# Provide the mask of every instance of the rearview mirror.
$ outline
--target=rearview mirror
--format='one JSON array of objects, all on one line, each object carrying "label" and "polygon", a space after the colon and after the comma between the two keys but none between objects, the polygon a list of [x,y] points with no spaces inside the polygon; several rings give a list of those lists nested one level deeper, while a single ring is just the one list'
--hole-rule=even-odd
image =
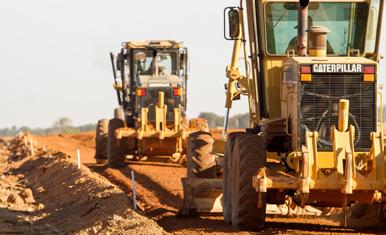
[{"label": "rearview mirror", "polygon": [[239,22],[239,11],[235,9],[233,9],[228,12],[229,24],[229,34],[230,38],[234,39],[238,37],[239,35],[239,29],[240,31]]},{"label": "rearview mirror", "polygon": [[[238,8],[234,7],[228,7],[224,9],[224,38],[228,40],[235,40],[239,38],[240,34],[240,14]],[[228,31],[227,33],[226,26],[226,14],[228,17],[227,16],[228,23]]]},{"label": "rearview mirror", "polygon": [[122,52],[118,54],[117,57],[116,62],[116,66],[118,71],[121,71],[122,67],[122,65],[124,62],[124,56]]},{"label": "rearview mirror", "polygon": [[186,54],[182,53],[181,52],[180,57],[179,63],[180,62],[179,64],[180,70],[183,70],[185,63],[185,55]]},{"label": "rearview mirror", "polygon": [[180,70],[182,70],[187,69],[188,57],[188,53],[187,48],[184,48],[180,50],[180,54],[179,63]]}]

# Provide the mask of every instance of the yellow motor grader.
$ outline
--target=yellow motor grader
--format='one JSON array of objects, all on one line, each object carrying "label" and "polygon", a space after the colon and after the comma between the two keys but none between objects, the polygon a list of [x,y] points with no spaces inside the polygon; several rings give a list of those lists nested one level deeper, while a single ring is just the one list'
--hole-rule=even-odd
[{"label": "yellow motor grader", "polygon": [[109,120],[103,119],[98,121],[96,133],[96,163],[103,163],[107,161],[110,167],[119,167],[124,165],[126,160],[145,160],[149,157],[154,156],[161,157],[165,156],[170,160],[177,163],[181,161],[185,153],[187,136],[191,131],[208,130],[207,121],[202,119],[191,119],[188,125],[185,115],[187,100],[188,60],[188,52],[181,42],[167,40],[159,41],[132,41],[123,43],[120,53],[116,56],[110,53],[114,78],[114,85],[117,95],[119,107],[114,110],[114,118]]},{"label": "yellow motor grader", "polygon": [[[195,212],[223,212],[225,221],[231,223],[239,229],[256,230],[263,228],[268,206],[272,204],[283,204],[290,201],[292,205],[303,207],[310,205],[316,207],[343,207],[348,217],[347,209],[352,203],[381,204],[385,188],[385,164],[382,122],[382,99],[380,91],[378,72],[380,35],[384,0],[322,0],[312,1],[242,0],[239,7],[226,8],[224,16],[228,16],[227,39],[235,41],[231,63],[227,68],[226,114],[223,133],[226,134],[228,114],[234,100],[245,94],[249,101],[250,125],[245,131],[227,134],[224,141],[210,145],[211,153],[224,158],[220,162],[223,171],[210,178],[190,173],[193,169],[188,167],[188,177],[183,179],[184,194],[183,215]],[[201,156],[193,137],[188,143],[188,161]],[[238,63],[240,52],[245,60],[245,76],[241,72]]]}]

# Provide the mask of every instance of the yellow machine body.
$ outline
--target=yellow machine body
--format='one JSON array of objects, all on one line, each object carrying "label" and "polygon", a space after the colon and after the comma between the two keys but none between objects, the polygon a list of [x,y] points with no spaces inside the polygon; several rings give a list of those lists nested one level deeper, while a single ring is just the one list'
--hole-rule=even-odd
[{"label": "yellow machine body", "polygon": [[[380,57],[379,48],[383,1],[359,1],[355,0],[333,1],[326,0],[310,1],[310,10],[324,3],[361,3],[369,7],[365,12],[367,21],[363,31],[365,44],[370,47],[362,50],[348,48],[344,54],[329,54],[329,41],[325,42],[325,49],[305,47],[306,55],[298,55],[296,50],[287,49],[286,53],[273,53],[269,52],[271,32],[276,26],[268,23],[266,18],[272,14],[267,7],[269,4],[280,3],[292,10],[290,4],[297,8],[298,1],[249,0],[240,2],[238,35],[232,38],[234,42],[232,60],[227,69],[228,84],[225,108],[229,111],[238,96],[247,95],[249,103],[250,125],[246,132],[263,134],[269,146],[265,150],[267,159],[266,167],[259,169],[251,179],[251,186],[260,194],[271,192],[266,202],[270,204],[270,198],[282,197],[287,192],[296,192],[292,197],[298,206],[312,205],[329,207],[346,206],[353,202],[380,203],[385,197],[386,174],[382,117],[382,99],[377,80],[377,70]],[[212,202],[216,202],[221,196],[222,185],[218,179],[185,179],[185,185],[193,185],[190,191],[201,197],[205,197],[204,193],[199,193],[200,184],[207,185],[216,184],[217,194],[212,193]],[[345,83],[335,81],[347,81],[347,86],[358,85],[358,93],[367,91],[371,98],[352,99],[359,94],[345,94]],[[319,107],[318,98],[331,101],[325,112],[318,110],[319,114],[306,120],[306,116],[312,113]],[[190,196],[189,206],[203,212],[208,206],[202,206]],[[245,60],[246,74],[241,74],[238,62],[241,52]],[[362,118],[359,125],[356,120],[359,112],[365,112],[371,116]],[[286,14],[285,8],[281,13],[274,23],[278,24]],[[328,116],[328,120],[321,129],[320,119]],[[247,53],[246,34],[248,34],[250,54]],[[210,211],[222,211],[214,204]],[[306,125],[314,119],[313,130]],[[318,94],[318,89],[325,89],[328,93]],[[287,143],[275,149],[277,143]],[[314,98],[304,101],[306,95]],[[317,33],[323,36],[328,30]],[[343,93],[337,95],[339,88]],[[227,151],[226,145],[222,153]],[[373,14],[376,7],[377,15]]]},{"label": "yellow machine body", "polygon": [[[114,130],[115,138],[119,141],[128,146],[125,150],[126,156],[132,156],[136,159],[145,159],[149,156],[171,156],[170,160],[177,162],[182,159],[186,151],[186,140],[189,133],[200,130],[201,126],[197,124],[197,120],[192,120],[188,123],[185,113],[187,108],[187,82],[189,77],[188,70],[188,52],[182,42],[167,40],[148,40],[146,41],[135,41],[123,42],[121,51],[116,57],[111,53],[114,76],[114,87],[117,92],[119,107],[114,113],[114,118],[123,120],[124,125]],[[205,120],[200,120],[198,124],[205,125]]]}]

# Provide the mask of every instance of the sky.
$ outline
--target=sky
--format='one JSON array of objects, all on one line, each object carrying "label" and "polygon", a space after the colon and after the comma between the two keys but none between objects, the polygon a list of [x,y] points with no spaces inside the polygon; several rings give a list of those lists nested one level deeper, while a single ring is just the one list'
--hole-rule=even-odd
[{"label": "sky", "polygon": [[[223,9],[228,6],[237,6],[240,2],[236,0],[213,1],[197,0],[193,1],[179,0],[51,0],[3,0],[0,7],[0,128],[13,126],[46,127],[50,126],[60,117],[70,117],[75,125],[90,123],[96,123],[98,119],[112,117],[114,109],[117,105],[115,93],[112,87],[113,79],[109,55],[109,51],[118,52],[123,41],[154,39],[167,39],[183,41],[189,50],[190,62],[190,75],[188,95],[188,117],[195,117],[201,112],[214,112],[223,116],[225,96],[224,84],[227,80],[225,76],[225,68],[230,60],[232,49],[232,42],[223,39]],[[244,112],[248,110],[246,98],[234,104],[231,114]],[[385,55],[385,44],[381,48],[381,53]],[[383,61],[379,72],[385,71]]]}]

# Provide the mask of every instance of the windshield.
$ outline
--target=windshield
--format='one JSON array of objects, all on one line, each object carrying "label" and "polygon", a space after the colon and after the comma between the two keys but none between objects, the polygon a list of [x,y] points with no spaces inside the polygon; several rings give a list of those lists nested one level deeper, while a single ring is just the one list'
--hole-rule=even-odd
[{"label": "windshield", "polygon": [[[364,53],[368,10],[368,5],[365,3],[360,3],[326,2],[322,3],[312,2],[309,6],[309,14],[308,21],[309,27],[314,26],[322,26],[326,27],[331,31],[327,36],[327,54],[334,55],[347,55],[350,50],[357,50]],[[294,49],[296,53],[297,22],[298,10],[297,12],[298,3],[290,3],[270,2],[265,5],[267,45],[268,54],[283,55]]]},{"label": "windshield", "polygon": [[156,75],[156,66],[158,69],[158,75],[162,76],[169,75],[177,75],[177,52],[169,52],[153,50],[148,50],[146,51],[138,51],[134,53],[134,70],[135,74],[140,75],[149,75],[153,76]]}]

